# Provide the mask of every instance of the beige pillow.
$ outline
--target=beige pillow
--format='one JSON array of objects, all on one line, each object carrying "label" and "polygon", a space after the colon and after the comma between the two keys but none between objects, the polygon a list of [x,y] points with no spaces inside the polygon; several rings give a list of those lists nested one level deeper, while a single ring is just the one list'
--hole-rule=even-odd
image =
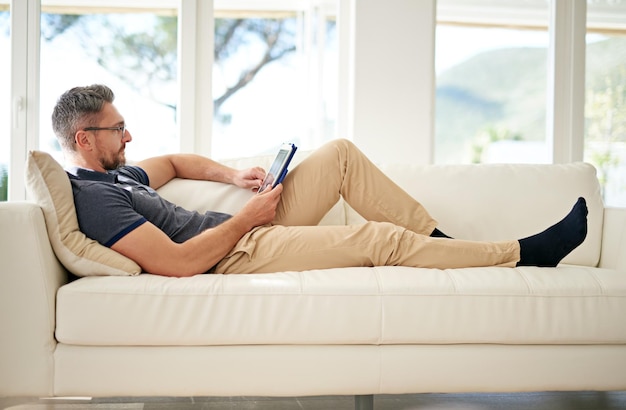
[{"label": "beige pillow", "polygon": [[55,159],[47,153],[38,151],[31,151],[28,156],[26,174],[26,184],[35,202],[42,207],[46,223],[49,238],[56,256],[69,271],[78,276],[85,276],[112,275],[121,276],[136,275],[141,273],[141,268],[132,260],[110,249],[87,237],[80,231],[74,205],[73,196],[70,180],[65,171]]}]

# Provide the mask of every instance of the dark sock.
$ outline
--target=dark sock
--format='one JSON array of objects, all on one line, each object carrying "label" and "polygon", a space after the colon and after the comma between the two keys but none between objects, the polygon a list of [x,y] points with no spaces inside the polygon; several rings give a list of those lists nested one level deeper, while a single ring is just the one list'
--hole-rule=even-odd
[{"label": "dark sock", "polygon": [[451,237],[445,234],[438,229],[436,227],[433,232],[429,235],[432,237],[440,237],[453,239]]},{"label": "dark sock", "polygon": [[520,246],[520,260],[516,266],[530,266],[553,267],[557,266],[560,261],[583,242],[587,234],[587,217],[588,211],[585,199],[581,197],[567,216],[559,222],[542,232],[532,236],[519,240]]}]

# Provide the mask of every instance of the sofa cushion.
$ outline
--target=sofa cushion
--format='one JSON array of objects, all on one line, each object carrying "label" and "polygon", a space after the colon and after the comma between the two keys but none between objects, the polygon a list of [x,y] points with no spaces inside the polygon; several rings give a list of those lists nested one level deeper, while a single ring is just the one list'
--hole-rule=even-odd
[{"label": "sofa cushion", "polygon": [[37,151],[31,151],[28,156],[26,174],[26,184],[35,202],[42,208],[50,241],[56,256],[69,271],[78,276],[109,275],[138,275],[142,270],[135,262],[87,237],[80,231],[74,205],[71,183],[66,173],[57,161],[48,153]]},{"label": "sofa cushion", "polygon": [[524,268],[473,268],[444,270],[397,267],[353,268],[242,275],[199,275],[189,278],[168,278],[145,274],[131,278],[115,277],[83,278],[62,287],[58,292],[56,338],[63,343],[78,345],[157,345],[366,344],[408,344],[489,343],[512,344],[571,344],[626,343],[626,327],[614,325],[622,322],[626,306],[626,283],[621,272],[590,267]]}]

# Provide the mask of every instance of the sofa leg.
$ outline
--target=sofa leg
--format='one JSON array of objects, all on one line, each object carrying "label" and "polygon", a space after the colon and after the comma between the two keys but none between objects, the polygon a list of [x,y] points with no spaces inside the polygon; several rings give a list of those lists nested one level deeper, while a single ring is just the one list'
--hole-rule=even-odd
[{"label": "sofa leg", "polygon": [[373,410],[374,396],[372,395],[355,395],[355,410]]}]

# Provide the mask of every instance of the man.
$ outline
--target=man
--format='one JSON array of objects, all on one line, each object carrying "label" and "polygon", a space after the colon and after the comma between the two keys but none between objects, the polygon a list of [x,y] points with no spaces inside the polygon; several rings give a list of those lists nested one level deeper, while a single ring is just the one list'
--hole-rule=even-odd
[{"label": "man", "polygon": [[[72,88],[59,98],[52,116],[53,127],[68,161],[73,165],[69,170],[80,228],[88,236],[137,262],[145,272],[170,276],[189,276],[202,273],[247,273],[318,269],[336,267],[393,265],[442,268],[481,266],[553,266],[584,241],[587,231],[587,206],[582,197],[564,219],[541,233],[527,238],[503,242],[476,242],[451,239],[436,228],[437,223],[422,206],[381,172],[351,143],[345,140],[333,141],[316,150],[289,173],[284,183],[255,195],[235,215],[189,212],[162,199],[154,190],[176,177],[217,181],[234,184],[244,189],[258,190],[265,174],[262,168],[235,170],[198,155],[175,154],[146,159],[133,167],[125,165],[125,145],[132,140],[123,118],[113,104],[114,93],[104,85]],[[350,226],[317,226],[318,222],[341,196],[369,222],[362,225]]]}]

